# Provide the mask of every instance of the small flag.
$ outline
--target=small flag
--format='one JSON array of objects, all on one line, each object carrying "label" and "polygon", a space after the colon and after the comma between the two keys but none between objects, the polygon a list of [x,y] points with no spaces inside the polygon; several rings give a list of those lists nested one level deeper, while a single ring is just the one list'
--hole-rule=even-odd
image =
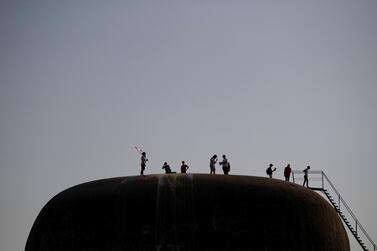
[{"label": "small flag", "polygon": [[143,153],[143,150],[139,148],[136,146],[135,145],[135,149],[141,154]]}]

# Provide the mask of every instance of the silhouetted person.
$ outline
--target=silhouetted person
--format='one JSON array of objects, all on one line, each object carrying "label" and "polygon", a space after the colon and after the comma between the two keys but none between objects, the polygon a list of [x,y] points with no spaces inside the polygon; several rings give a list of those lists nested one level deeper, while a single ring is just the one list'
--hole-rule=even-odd
[{"label": "silhouetted person", "polygon": [[186,172],[189,168],[189,166],[185,164],[185,161],[182,161],[181,169],[181,173],[186,173]]},{"label": "silhouetted person", "polygon": [[292,171],[290,165],[291,164],[289,164],[285,167],[284,172],[285,181],[289,181],[291,172]]},{"label": "silhouetted person", "polygon": [[230,170],[230,164],[229,160],[226,167],[225,170],[223,166],[223,168],[224,174],[227,175],[229,174]]},{"label": "silhouetted person", "polygon": [[210,160],[210,174],[215,174],[215,165],[217,162],[217,155],[215,154]]},{"label": "silhouetted person", "polygon": [[167,162],[164,162],[163,167],[162,165],[162,169],[165,169],[165,173],[167,174],[172,173],[171,169]]},{"label": "silhouetted person", "polygon": [[222,162],[219,162],[219,165],[221,165],[224,173],[226,175],[228,175],[230,170],[230,164],[227,159],[225,155],[223,155],[223,159]]},{"label": "silhouetted person", "polygon": [[267,175],[268,173],[269,178],[272,178],[272,175],[275,170],[276,172],[276,168],[272,169],[273,165],[274,164],[269,164],[269,166],[266,170]]},{"label": "silhouetted person", "polygon": [[144,175],[144,171],[146,166],[146,162],[149,160],[146,158],[146,153],[144,152],[142,152],[141,159],[141,175]]},{"label": "silhouetted person", "polygon": [[303,186],[305,186],[305,183],[307,187],[309,187],[308,184],[308,171],[310,170],[310,166],[307,166],[307,168],[303,170],[304,174],[304,179]]}]

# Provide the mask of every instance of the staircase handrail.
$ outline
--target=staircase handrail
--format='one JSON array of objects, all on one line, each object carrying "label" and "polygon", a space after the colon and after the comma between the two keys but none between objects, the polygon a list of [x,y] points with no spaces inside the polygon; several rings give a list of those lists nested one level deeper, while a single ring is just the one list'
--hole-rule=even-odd
[{"label": "staircase handrail", "polygon": [[[356,234],[358,228],[361,229],[361,230],[367,239],[368,239],[375,249],[375,244],[369,235],[365,230],[363,226],[362,226],[360,222],[352,211],[348,205],[342,197],[325,173],[322,170],[322,174],[333,190],[337,195],[339,199],[345,207],[355,222],[356,226]],[[323,188],[324,190],[324,187]],[[339,206],[340,208],[340,205]]]},{"label": "staircase handrail", "polygon": [[[353,219],[355,223],[356,228],[355,230],[357,235],[357,232],[358,228],[362,231],[365,236],[373,246],[374,250],[376,250],[376,245],[359,221],[348,205],[342,197],[338,191],[324,172],[320,170],[309,170],[308,173],[311,174],[321,174],[322,176],[322,185],[321,189],[325,191],[325,187],[324,180],[328,183],[337,196],[339,201],[338,210],[340,210],[340,204],[344,204],[343,205],[347,210],[349,214]],[[303,171],[297,170],[293,170],[292,172],[293,178],[294,180],[294,174],[297,173],[303,174]]]}]

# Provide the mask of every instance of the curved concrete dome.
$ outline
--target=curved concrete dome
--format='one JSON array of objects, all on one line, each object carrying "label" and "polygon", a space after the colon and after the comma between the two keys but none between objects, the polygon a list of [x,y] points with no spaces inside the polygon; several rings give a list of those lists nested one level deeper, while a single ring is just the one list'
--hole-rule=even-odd
[{"label": "curved concrete dome", "polygon": [[264,250],[301,250],[350,251],[349,241],[345,230],[333,207],[319,195],[309,189],[287,182],[259,177],[197,174],[170,174],[112,178],[94,181],[78,185],[68,189],[55,196],[42,210],[35,221],[26,244],[25,251],[46,250],[162,250],[174,250],[178,251],[193,250]]}]

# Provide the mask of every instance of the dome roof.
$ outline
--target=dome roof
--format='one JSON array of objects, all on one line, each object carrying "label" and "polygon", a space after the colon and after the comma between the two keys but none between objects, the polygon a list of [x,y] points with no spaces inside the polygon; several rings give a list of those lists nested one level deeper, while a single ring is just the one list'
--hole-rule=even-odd
[{"label": "dome roof", "polygon": [[311,190],[289,182],[259,177],[247,176],[199,174],[164,174],[141,176],[123,177],[99,180],[81,184],[63,191],[50,200],[39,214],[32,228],[26,246],[25,251],[40,250],[178,250],[297,250],[303,251],[308,250],[346,251],[350,250],[347,234],[335,210],[324,198]]}]

